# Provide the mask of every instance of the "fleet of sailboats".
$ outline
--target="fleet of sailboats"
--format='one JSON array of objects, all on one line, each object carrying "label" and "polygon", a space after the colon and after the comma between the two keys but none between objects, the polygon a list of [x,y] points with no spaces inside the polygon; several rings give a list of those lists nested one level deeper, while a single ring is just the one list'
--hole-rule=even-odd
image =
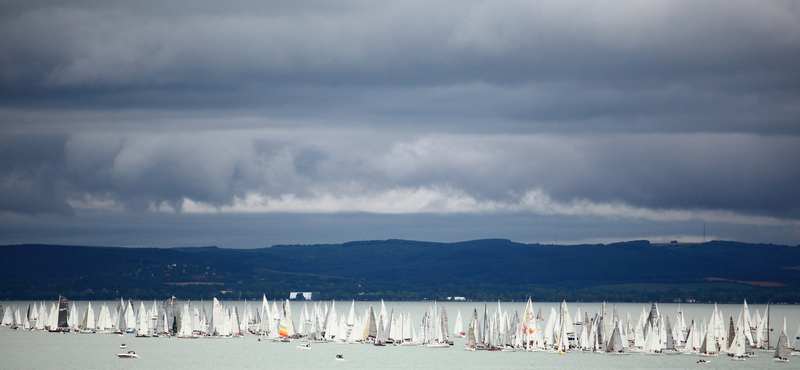
[{"label": "fleet of sailboats", "polygon": [[345,310],[339,311],[335,301],[304,303],[295,325],[289,300],[269,302],[265,295],[260,302],[245,302],[243,313],[239,312],[239,305],[227,306],[213,297],[209,315],[204,303],[180,302],[174,297],[161,302],[153,301],[148,310],[144,301],[138,302],[138,310],[131,300],[120,300],[114,309],[102,302],[97,312],[90,302],[81,313],[64,297],[59,297],[58,303],[36,302],[26,307],[0,307],[2,325],[21,330],[90,333],[135,333],[136,337],[174,337],[186,339],[209,338],[224,339],[255,335],[261,341],[287,342],[302,340],[301,349],[310,349],[310,342],[343,344],[366,343],[378,346],[393,345],[397,346],[416,345],[431,348],[451,348],[454,344],[452,338],[464,338],[465,350],[547,352],[562,355],[574,352],[586,352],[621,355],[639,353],[649,355],[684,354],[712,357],[726,355],[739,362],[757,356],[755,350],[773,352],[773,361],[784,362],[800,353],[795,347],[800,337],[800,327],[792,337],[788,335],[784,316],[782,329],[777,340],[770,338],[771,309],[769,304],[762,315],[757,309],[752,315],[745,300],[734,321],[734,315],[725,316],[715,304],[708,318],[692,319],[689,326],[680,305],[673,324],[654,302],[648,311],[644,306],[635,322],[629,312],[622,316],[615,306],[602,305],[596,314],[579,308],[573,321],[566,300],[552,308],[546,321],[542,318],[541,307],[535,310],[529,298],[522,312],[508,312],[499,301],[496,305],[485,304],[481,313],[476,309],[468,314],[465,328],[461,311],[457,309],[454,324],[451,328],[446,307],[434,302],[422,313],[421,320],[414,324],[410,312],[397,312],[388,309],[382,300],[378,309],[371,305],[360,315],[353,300]]}]

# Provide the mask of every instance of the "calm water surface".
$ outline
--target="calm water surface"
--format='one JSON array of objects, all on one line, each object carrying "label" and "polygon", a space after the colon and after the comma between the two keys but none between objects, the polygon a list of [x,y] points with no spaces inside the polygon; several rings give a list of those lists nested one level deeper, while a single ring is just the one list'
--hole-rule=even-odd
[{"label": "calm water surface", "polygon": [[[464,339],[456,338],[452,348],[438,349],[413,346],[385,347],[357,344],[314,343],[311,350],[299,350],[294,347],[300,342],[286,343],[259,342],[257,336],[248,335],[243,338],[217,339],[136,338],[132,335],[56,333],[15,331],[3,326],[0,332],[0,368],[7,369],[179,369],[370,369],[459,369],[463,370],[510,369],[679,369],[698,368],[731,369],[800,368],[800,357],[792,357],[789,363],[774,363],[771,359],[772,353],[757,352],[760,357],[747,359],[743,362],[732,361],[726,356],[710,358],[711,363],[702,365],[696,363],[698,356],[648,356],[637,354],[619,356],[574,352],[562,355],[544,353],[464,351]],[[771,325],[775,330],[775,343],[780,332],[783,316],[787,317],[788,335],[792,337],[800,324],[800,305],[773,305]],[[411,312],[416,329],[424,311],[429,309],[433,302],[386,302],[387,310]],[[452,331],[457,309],[466,318],[473,309],[483,312],[483,302],[445,302]],[[682,307],[689,326],[690,320],[710,316],[714,305],[685,303]],[[634,321],[638,319],[642,304],[615,304],[622,318],[629,310]],[[678,304],[660,304],[659,309],[673,321],[677,312]],[[742,305],[718,305],[725,315],[737,318]],[[132,349],[140,355],[140,359],[119,359],[115,354]],[[600,307],[600,303],[580,303],[581,312],[588,310],[591,317]],[[524,303],[502,303],[501,307],[512,315],[514,310],[523,310]],[[558,303],[535,303],[534,308],[542,307],[542,314],[546,320],[551,307],[558,307]],[[381,302],[355,302],[360,314],[371,304],[378,310]],[[292,311],[296,324],[304,302],[292,302]],[[349,311],[350,302],[337,302],[336,312]],[[2,302],[4,307],[11,305],[26,309],[29,302]],[[765,305],[750,305],[751,314],[757,309],[763,314]],[[226,306],[237,305],[243,313],[244,302],[224,302]],[[574,316],[579,304],[569,302],[570,313]],[[77,305],[82,315],[87,302],[69,302]],[[490,313],[498,308],[495,302],[488,304]],[[345,361],[335,361],[335,354],[343,354]],[[126,343],[128,347],[125,351],[118,348],[120,343]],[[101,302],[92,302],[92,306],[98,310]],[[606,304],[610,314],[614,304]],[[205,301],[206,309],[210,313],[210,303]],[[113,309],[117,302],[106,302]],[[153,304],[145,302],[147,308]]]}]

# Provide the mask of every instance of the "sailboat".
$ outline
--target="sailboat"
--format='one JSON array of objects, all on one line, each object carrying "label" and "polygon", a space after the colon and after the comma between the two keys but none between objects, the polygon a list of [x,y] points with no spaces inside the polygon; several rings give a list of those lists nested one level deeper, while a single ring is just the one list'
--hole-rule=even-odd
[{"label": "sailboat", "polygon": [[458,308],[455,322],[454,333],[454,337],[458,338],[462,338],[465,336],[465,332],[463,330],[463,326],[462,317],[459,309]]},{"label": "sailboat", "polygon": [[667,355],[673,355],[682,354],[682,352],[675,348],[675,341],[673,337],[673,333],[668,316],[665,315],[661,317],[665,320],[665,331],[666,339],[664,344],[666,348],[662,352]]},{"label": "sailboat", "polygon": [[129,300],[125,309],[125,323],[126,325],[125,332],[130,334],[134,333],[137,321],[135,315],[135,311],[131,300]]},{"label": "sailboat", "polygon": [[788,338],[786,334],[786,319],[784,315],[782,332],[779,338],[775,353],[773,357],[773,361],[780,362],[788,362],[788,357],[790,356],[790,352],[788,344]]},{"label": "sailboat", "polygon": [[643,349],[643,354],[651,355],[655,354],[657,355],[662,354],[657,331],[653,328],[651,324],[647,324],[648,328]]},{"label": "sailboat", "polygon": [[710,323],[709,324],[704,338],[699,351],[700,356],[717,356],[715,332],[716,322],[716,318],[717,316],[716,311],[712,314]]},{"label": "sailboat", "polygon": [[[734,350],[732,360],[739,361],[745,361],[745,340],[744,335],[745,327],[741,326],[735,330],[736,332],[734,340]],[[744,321],[740,320],[740,324]]]},{"label": "sailboat", "polygon": [[90,301],[87,306],[87,309],[84,315],[81,326],[80,333],[95,333],[95,317],[94,312],[91,306]]},{"label": "sailboat", "polygon": [[795,344],[796,344],[798,339],[800,339],[800,327],[798,327],[798,329],[793,340],[792,341],[792,345],[790,346],[791,350],[791,355],[794,356],[800,356],[800,348],[797,348]]},{"label": "sailboat", "polygon": [[47,323],[46,322],[48,318],[46,306],[43,302],[39,309],[38,317],[34,326],[34,329],[41,331],[45,330],[46,328]]},{"label": "sailboat", "polygon": [[384,315],[381,315],[378,322],[377,329],[377,334],[375,339],[374,346],[385,346],[384,342],[385,338],[385,334],[383,320]]},{"label": "sailboat", "polygon": [[371,304],[367,313],[367,317],[365,318],[365,322],[362,340],[365,341],[375,341],[377,337],[378,331],[378,327],[376,323],[375,313],[373,308]]},{"label": "sailboat", "polygon": [[770,307],[768,302],[764,315],[758,323],[756,329],[755,347],[763,351],[770,351],[769,344],[769,309]]},{"label": "sailboat", "polygon": [[606,353],[621,355],[627,354],[623,345],[621,338],[621,334],[619,326],[615,326],[614,330],[606,350]]},{"label": "sailboat", "polygon": [[191,316],[189,313],[189,309],[190,303],[184,304],[183,312],[181,316],[181,325],[177,337],[181,339],[194,339],[198,338],[193,329],[192,321]]},{"label": "sailboat", "polygon": [[[287,308],[288,300],[284,303],[282,312],[280,314],[280,320],[279,324],[278,333],[279,339],[276,339],[275,342],[291,342],[291,337],[293,334],[293,327],[291,324],[291,319],[287,318]],[[291,328],[292,332],[289,332]]]},{"label": "sailboat", "polygon": [[145,338],[149,337],[149,317],[147,314],[146,309],[143,302],[140,302],[140,306],[139,311],[138,318],[136,322],[136,338]]},{"label": "sailboat", "polygon": [[63,296],[59,296],[59,301],[57,311],[56,319],[54,323],[56,325],[51,325],[49,332],[62,332],[69,331],[68,316],[69,304],[67,298]]},{"label": "sailboat", "polygon": [[477,315],[477,310],[475,309],[468,325],[468,331],[466,336],[467,338],[466,343],[465,350],[471,351],[475,351],[478,342],[478,338],[477,331],[479,327]]}]

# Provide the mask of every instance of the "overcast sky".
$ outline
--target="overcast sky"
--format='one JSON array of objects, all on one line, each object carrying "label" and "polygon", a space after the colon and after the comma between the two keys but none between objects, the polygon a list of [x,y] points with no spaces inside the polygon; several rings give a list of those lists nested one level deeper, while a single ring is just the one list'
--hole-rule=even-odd
[{"label": "overcast sky", "polygon": [[800,245],[800,3],[793,1],[502,1],[428,1],[267,2],[137,1],[0,1],[0,244],[39,243],[165,247],[214,245],[231,248],[395,238],[446,242],[486,238],[505,238],[521,242],[560,243],[608,242],[637,239],[697,241],[717,239]]}]

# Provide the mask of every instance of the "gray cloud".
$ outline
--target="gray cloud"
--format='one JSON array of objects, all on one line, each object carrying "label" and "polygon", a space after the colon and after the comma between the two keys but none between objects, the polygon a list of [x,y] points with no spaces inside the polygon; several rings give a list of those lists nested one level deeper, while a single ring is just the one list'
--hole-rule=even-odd
[{"label": "gray cloud", "polygon": [[[792,187],[800,178],[800,172],[793,163],[800,155],[800,138],[728,134],[638,134],[593,136],[581,135],[486,135],[434,134],[395,136],[385,133],[327,130],[311,132],[260,130],[222,130],[193,133],[77,133],[62,142],[46,139],[6,149],[7,158],[24,158],[23,162],[9,161],[3,165],[5,183],[33,183],[32,189],[49,189],[59,183],[62,190],[52,196],[107,198],[139,211],[166,202],[178,209],[185,198],[218,206],[228,205],[252,192],[275,198],[289,194],[310,199],[322,192],[338,196],[352,196],[354,191],[382,192],[400,188],[450,187],[484,201],[516,202],[529,191],[540,188],[560,203],[580,199],[601,203],[622,202],[633,206],[656,209],[706,209],[783,218],[798,219],[800,208]],[[47,158],[39,158],[29,153],[29,147],[48,148]],[[8,194],[27,194],[28,190],[7,187]],[[29,212],[40,212],[36,202]]]},{"label": "gray cloud", "polygon": [[[421,212],[496,215],[548,213],[541,207],[561,208],[548,222],[560,223],[569,212],[582,212],[579,217],[649,217],[651,235],[667,235],[656,219],[664,212],[688,212],[677,223],[711,216],[752,227],[761,222],[781,228],[781,240],[796,240],[800,205],[793,189],[800,178],[795,161],[800,155],[800,66],[800,7],[792,2],[520,2],[327,2],[311,4],[292,2],[168,2],[128,2],[120,4],[75,1],[67,3],[31,2],[0,4],[0,213],[43,223],[50,214],[80,222],[96,212],[118,215],[181,212],[183,207],[271,213],[319,207],[320,212]],[[530,205],[531,194],[545,194],[546,204]]]},{"label": "gray cloud", "polygon": [[[328,117],[331,111],[354,111],[392,116],[405,115],[411,122],[420,116],[478,116],[537,124],[535,128],[590,130],[786,132],[797,134],[799,69],[794,62],[800,53],[800,27],[797,6],[789,2],[706,2],[599,3],[569,2],[546,4],[522,2],[492,3],[402,2],[385,4],[334,3],[312,7],[242,3],[223,9],[213,3],[188,12],[175,5],[140,4],[76,6],[62,5],[22,7],[6,11],[2,28],[4,99],[16,106],[34,105],[165,109],[232,108],[258,109],[272,115]],[[345,115],[350,121],[359,115]]]}]

